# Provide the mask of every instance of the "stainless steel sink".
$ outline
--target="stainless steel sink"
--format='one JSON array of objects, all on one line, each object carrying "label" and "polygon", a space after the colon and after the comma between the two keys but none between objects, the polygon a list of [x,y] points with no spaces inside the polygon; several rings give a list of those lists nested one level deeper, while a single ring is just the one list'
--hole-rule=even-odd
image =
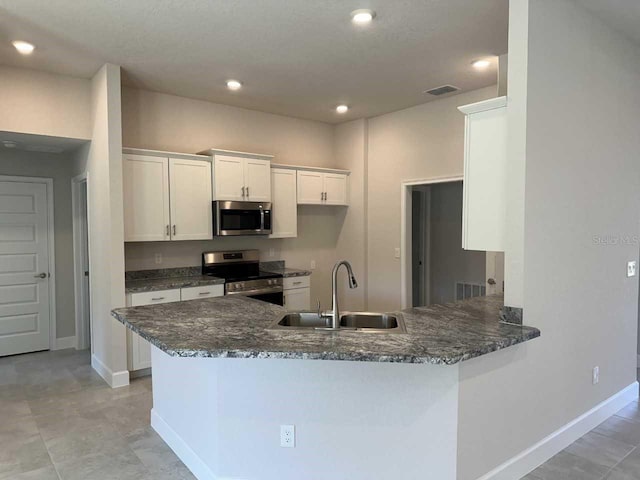
[{"label": "stainless steel sink", "polygon": [[[340,329],[347,331],[351,331],[373,333],[406,333],[406,329],[403,318],[399,315],[395,315],[371,312],[346,312],[341,316],[340,323]],[[305,331],[319,331],[315,329],[325,329],[331,326],[331,317],[320,317],[317,312],[298,312],[287,314],[275,323],[272,328],[281,329],[297,329]]]}]

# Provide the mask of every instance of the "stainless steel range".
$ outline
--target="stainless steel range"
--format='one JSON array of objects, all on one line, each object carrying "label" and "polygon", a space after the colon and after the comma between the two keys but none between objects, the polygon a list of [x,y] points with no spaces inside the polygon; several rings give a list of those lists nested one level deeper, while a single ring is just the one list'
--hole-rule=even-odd
[{"label": "stainless steel range", "polygon": [[202,275],[209,275],[225,279],[225,295],[242,295],[283,306],[283,280],[282,275],[259,271],[259,250],[246,250],[244,251],[204,252],[202,256]]}]

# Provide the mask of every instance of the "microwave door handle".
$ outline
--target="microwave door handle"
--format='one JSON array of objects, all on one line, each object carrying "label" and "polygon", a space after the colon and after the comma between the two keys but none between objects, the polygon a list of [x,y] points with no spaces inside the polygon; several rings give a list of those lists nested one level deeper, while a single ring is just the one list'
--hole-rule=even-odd
[{"label": "microwave door handle", "polygon": [[263,209],[260,209],[260,230],[263,231],[265,230],[265,214]]}]

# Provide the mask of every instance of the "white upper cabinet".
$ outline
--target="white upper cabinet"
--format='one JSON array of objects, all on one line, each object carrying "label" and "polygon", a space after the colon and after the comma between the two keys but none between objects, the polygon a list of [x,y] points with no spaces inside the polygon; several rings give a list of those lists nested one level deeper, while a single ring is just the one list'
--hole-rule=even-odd
[{"label": "white upper cabinet", "polygon": [[466,115],[465,126],[465,140],[463,198],[463,232],[462,245],[464,249],[484,251],[504,251],[506,223],[507,156],[506,152],[507,132],[507,102],[505,96],[458,108]]},{"label": "white upper cabinet", "polygon": [[271,202],[271,180],[270,169],[271,165],[270,156],[266,156],[247,154],[240,152],[231,152],[212,150],[201,153],[212,154],[214,167],[213,172],[214,200],[237,201]]},{"label": "white upper cabinet", "polygon": [[348,174],[309,170],[299,170],[297,176],[297,181],[298,193],[297,191],[298,204],[319,205],[340,205],[344,206],[348,205]]},{"label": "white upper cabinet", "polygon": [[171,240],[196,240],[212,238],[212,196],[211,173],[211,162],[205,161],[169,158],[169,162],[171,230]]},{"label": "white upper cabinet", "polygon": [[284,238],[297,237],[297,181],[296,170],[281,168],[271,168],[271,175],[272,203],[272,233],[269,238]]},{"label": "white upper cabinet", "polygon": [[136,241],[162,241],[170,239],[170,234],[169,171],[167,158],[143,155],[123,154],[123,190],[124,212],[124,239],[129,242]]},{"label": "white upper cabinet", "polygon": [[245,158],[244,172],[245,194],[245,199],[254,202],[269,202],[272,200],[271,179],[271,162],[267,160]]},{"label": "white upper cabinet", "polygon": [[135,149],[127,149],[123,155],[123,184],[124,236],[126,242],[141,241],[192,240],[212,239],[212,210],[211,161],[192,155],[175,154],[187,158],[171,158],[161,155],[166,152],[145,151],[153,154],[138,154],[130,153]]},{"label": "white upper cabinet", "polygon": [[215,200],[220,200],[241,201],[245,200],[244,177],[244,159],[239,157],[216,155],[214,158],[214,196]]}]

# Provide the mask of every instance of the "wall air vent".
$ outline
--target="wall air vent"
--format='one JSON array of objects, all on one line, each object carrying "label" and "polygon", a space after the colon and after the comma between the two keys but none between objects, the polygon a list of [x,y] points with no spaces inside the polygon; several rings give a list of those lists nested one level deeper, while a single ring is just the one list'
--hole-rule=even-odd
[{"label": "wall air vent", "polygon": [[458,91],[460,90],[459,88],[451,85],[446,85],[428,90],[422,93],[424,93],[436,96],[439,96]]}]

